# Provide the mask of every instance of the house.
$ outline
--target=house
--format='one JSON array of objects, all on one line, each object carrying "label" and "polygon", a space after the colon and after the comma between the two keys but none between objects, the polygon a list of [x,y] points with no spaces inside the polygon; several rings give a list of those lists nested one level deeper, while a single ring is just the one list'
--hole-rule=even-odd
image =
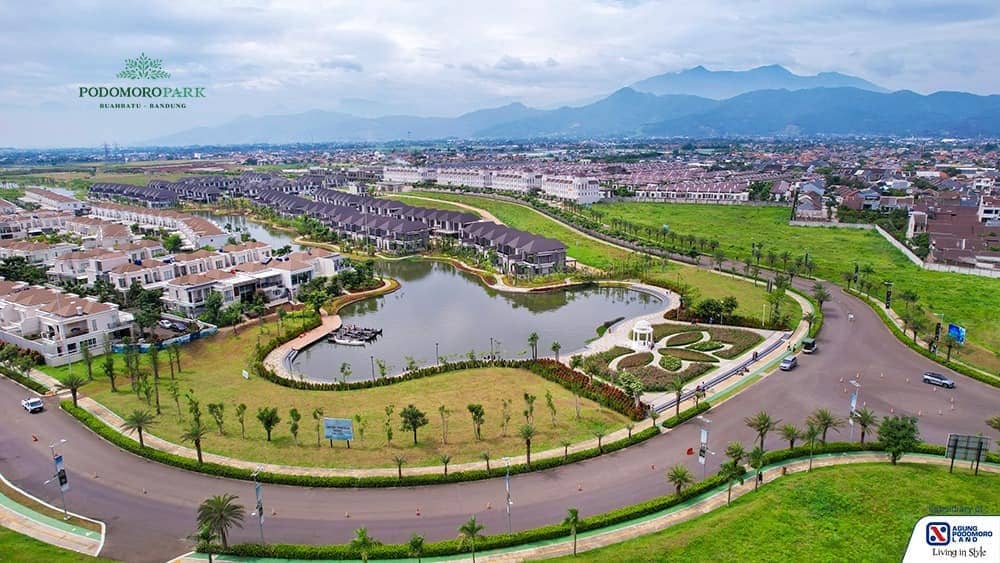
[{"label": "house", "polygon": [[41,188],[27,188],[22,200],[37,204],[44,208],[51,209],[62,212],[81,213],[87,206],[86,202],[49,190]]},{"label": "house", "polygon": [[565,270],[566,252],[565,245],[557,240],[535,235],[491,222],[482,221],[466,226],[461,233],[461,243],[465,246],[473,248],[485,255],[494,257],[497,264],[504,273],[515,275],[542,275]]},{"label": "house", "polygon": [[11,202],[4,199],[0,198],[0,215],[8,215],[20,213],[23,209],[15,204]]}]

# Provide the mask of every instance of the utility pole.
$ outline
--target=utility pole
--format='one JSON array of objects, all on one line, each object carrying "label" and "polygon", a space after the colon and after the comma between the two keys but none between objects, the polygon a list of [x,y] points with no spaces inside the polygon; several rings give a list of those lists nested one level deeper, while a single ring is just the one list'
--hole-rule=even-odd
[{"label": "utility pole", "polygon": [[260,536],[261,546],[265,543],[263,531],[263,524],[264,518],[262,496],[262,486],[258,479],[259,472],[263,470],[263,465],[258,465],[252,473],[251,475],[254,480],[256,500],[256,510],[250,516],[257,516]]},{"label": "utility pole", "polygon": [[59,488],[60,496],[64,514],[64,520],[69,520],[69,516],[66,501],[64,494],[69,488],[67,476],[63,461],[62,455],[57,455],[55,451],[56,447],[67,442],[66,438],[60,440],[49,445],[53,459],[55,468],[55,475],[43,484],[47,484],[56,481]]},{"label": "utility pole", "polygon": [[511,506],[512,504],[510,488],[510,463],[511,461],[509,457],[505,457],[504,460],[506,467],[505,488],[506,486],[506,511],[508,530],[508,534],[512,534],[511,515]]}]

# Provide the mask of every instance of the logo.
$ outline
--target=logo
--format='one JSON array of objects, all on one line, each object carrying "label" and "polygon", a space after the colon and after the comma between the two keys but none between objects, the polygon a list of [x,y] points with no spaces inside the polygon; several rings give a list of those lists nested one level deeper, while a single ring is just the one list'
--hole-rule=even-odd
[{"label": "logo", "polygon": [[926,541],[928,545],[937,546],[947,546],[951,541],[951,528],[950,524],[943,522],[931,522],[926,524]]},{"label": "logo", "polygon": [[124,69],[117,74],[117,78],[123,78],[135,80],[144,79],[156,80],[169,78],[170,74],[162,69],[162,59],[150,59],[143,52],[140,57],[135,59],[126,59]]}]

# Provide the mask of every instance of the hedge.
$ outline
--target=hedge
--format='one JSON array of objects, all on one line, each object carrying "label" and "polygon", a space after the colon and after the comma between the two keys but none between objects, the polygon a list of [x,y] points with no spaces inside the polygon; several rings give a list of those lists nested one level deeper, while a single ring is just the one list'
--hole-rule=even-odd
[{"label": "hedge", "polygon": [[666,340],[665,345],[668,346],[681,346],[698,342],[704,338],[703,334],[699,331],[692,331],[690,332],[683,332],[672,336]]},{"label": "hedge", "polygon": [[648,365],[653,359],[653,354],[649,352],[642,352],[627,356],[618,361],[617,367],[619,370]]},{"label": "hedge", "polygon": [[707,340],[709,341],[700,342],[690,345],[686,349],[704,352],[711,352],[725,347],[725,344],[712,340]]},{"label": "hedge", "polygon": [[679,416],[675,415],[666,419],[661,425],[665,428],[673,428],[692,418],[693,418],[711,409],[711,404],[707,401],[700,401],[697,406],[691,407],[680,412]]},{"label": "hedge", "polygon": [[[707,479],[692,485],[678,493],[654,498],[646,501],[582,519],[577,526],[577,532],[584,532],[621,524],[660,512],[725,486],[725,480],[716,474]],[[226,549],[212,551],[234,556],[264,558],[351,560],[361,559],[360,552],[348,544],[332,545],[273,544],[245,543],[233,545]],[[558,524],[554,524],[509,534],[504,533],[485,536],[475,542],[477,551],[484,552],[490,550],[514,547],[547,540],[572,538],[568,527]],[[469,548],[460,546],[457,539],[429,542],[424,545],[422,557],[452,556],[468,552]],[[881,445],[876,442],[862,445],[855,443],[832,443],[815,447],[813,455],[862,451],[882,451]],[[375,559],[401,559],[411,557],[407,544],[384,544],[371,548],[369,557]],[[810,454],[808,447],[798,447],[794,449],[769,452],[765,457],[765,464],[771,464],[792,459],[800,460],[807,459]],[[940,455],[944,453],[944,447],[922,444],[915,448],[913,453]],[[990,453],[987,460],[995,463],[1000,462],[1000,456]]]},{"label": "hedge", "polygon": [[[643,383],[645,391],[650,392],[666,391],[668,386],[675,378],[680,377],[682,381],[688,382],[716,368],[713,364],[697,362],[690,362],[683,370],[671,372],[656,366],[644,366],[630,370],[632,374],[638,376]],[[662,356],[667,358],[667,353]]]},{"label": "hedge", "polygon": [[682,364],[681,360],[662,351],[661,352],[660,366],[664,369],[671,372],[675,372],[681,368]]},{"label": "hedge", "polygon": [[807,294],[795,288],[790,288],[790,290],[805,298],[812,306],[816,318],[808,332],[808,336],[812,338],[816,338],[822,327],[824,320],[824,314],[819,304],[812,295]]},{"label": "hedge", "polygon": [[[377,488],[442,484],[487,479],[499,476],[501,472],[482,469],[438,474],[404,475],[402,479],[390,476],[369,476],[363,477],[294,475],[264,472],[257,475],[258,480],[268,483],[312,487],[343,488]],[[74,407],[71,401],[64,400],[60,402],[60,407],[97,434],[114,445],[129,452],[158,462],[192,471],[233,479],[252,480],[251,470],[208,462],[200,464],[196,460],[148,447],[142,447],[135,441],[125,436],[82,408]],[[510,474],[517,474],[547,469],[592,458],[643,442],[659,434],[659,429],[655,426],[633,434],[631,437],[602,445],[601,452],[596,447],[572,453],[567,456],[538,459],[529,466],[523,463],[510,466]]]},{"label": "hedge", "polygon": [[0,366],[0,374],[1,374],[18,383],[40,394],[47,394],[50,390],[47,386],[29,377],[26,377],[11,369],[4,366]]},{"label": "hedge", "polygon": [[886,326],[900,341],[913,350],[925,357],[956,372],[995,387],[1000,387],[1000,379],[980,372],[965,365],[949,361],[929,351],[918,345],[902,332],[896,324],[890,319],[881,306],[864,297],[858,291],[844,289],[849,293],[853,294],[870,307],[879,315]]},{"label": "hedge", "polygon": [[713,356],[696,351],[683,348],[679,348],[677,349],[670,349],[669,354],[680,359],[689,361],[698,362],[716,363],[720,360]]}]

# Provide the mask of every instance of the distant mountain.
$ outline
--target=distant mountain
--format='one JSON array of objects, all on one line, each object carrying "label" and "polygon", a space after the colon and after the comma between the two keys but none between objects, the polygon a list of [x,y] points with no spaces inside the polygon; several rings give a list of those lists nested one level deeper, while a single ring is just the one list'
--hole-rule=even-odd
[{"label": "distant mountain", "polygon": [[548,110],[533,109],[519,103],[467,113],[454,118],[401,116],[366,118],[320,110],[292,115],[256,117],[244,117],[219,126],[192,129],[148,142],[152,145],[225,145],[265,143],[280,144],[303,142],[421,140],[452,138],[509,139],[550,138],[668,137],[866,135],[889,136],[1000,136],[1000,96],[981,96],[956,92],[940,92],[926,96],[907,91],[880,93],[850,87],[754,91],[720,101],[689,95],[655,95],[624,88],[592,104]]},{"label": "distant mountain", "polygon": [[678,72],[661,74],[638,82],[631,86],[636,90],[660,95],[669,94],[680,94],[697,96],[720,100],[729,98],[752,91],[777,89],[798,90],[816,88],[831,88],[848,87],[885,93],[887,90],[863,79],[834,72],[824,72],[812,76],[796,75],[780,65],[769,65],[742,71],[713,71],[700,66]]},{"label": "distant mountain", "polygon": [[956,92],[940,92],[926,96],[907,91],[886,94],[850,88],[819,88],[807,90],[767,90],[748,93],[720,102],[708,111],[666,120],[643,127],[643,134],[651,136],[771,136],[780,135],[803,136],[825,135],[930,136],[994,136],[1000,133],[1000,95],[982,96]]}]

